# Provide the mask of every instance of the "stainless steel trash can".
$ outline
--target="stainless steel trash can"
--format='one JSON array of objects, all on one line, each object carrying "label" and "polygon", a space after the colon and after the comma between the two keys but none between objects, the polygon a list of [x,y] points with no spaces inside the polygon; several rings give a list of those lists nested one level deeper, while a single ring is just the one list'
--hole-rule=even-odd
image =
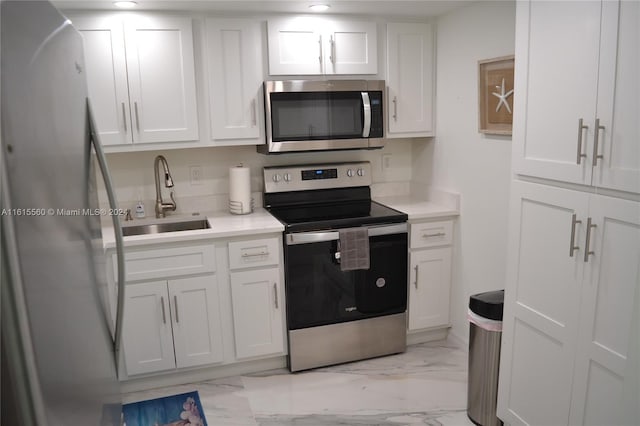
[{"label": "stainless steel trash can", "polygon": [[470,326],[468,368],[468,396],[467,413],[470,420],[477,425],[486,426],[498,426],[503,424],[496,414],[501,339],[504,297],[504,290],[475,294],[470,298],[468,315]]}]

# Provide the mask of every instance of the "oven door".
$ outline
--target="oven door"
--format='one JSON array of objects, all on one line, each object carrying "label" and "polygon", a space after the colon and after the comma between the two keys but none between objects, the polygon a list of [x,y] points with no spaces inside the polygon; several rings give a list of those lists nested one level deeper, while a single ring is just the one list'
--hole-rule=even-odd
[{"label": "oven door", "polygon": [[298,233],[287,234],[285,240],[285,279],[287,303],[287,321],[289,330],[299,329],[405,312],[407,304],[407,224],[403,223],[369,228],[370,258],[370,269],[342,272],[336,256],[338,238],[338,231]]}]

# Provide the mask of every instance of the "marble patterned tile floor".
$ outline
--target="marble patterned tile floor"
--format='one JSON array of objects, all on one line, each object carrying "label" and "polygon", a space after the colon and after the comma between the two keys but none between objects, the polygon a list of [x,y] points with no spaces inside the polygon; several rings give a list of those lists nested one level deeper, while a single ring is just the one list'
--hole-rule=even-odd
[{"label": "marble patterned tile floor", "polygon": [[348,425],[371,426],[429,425],[438,426],[473,426],[466,414],[467,370],[467,350],[456,342],[448,340],[409,346],[405,353],[291,374],[286,370],[278,370],[126,394],[123,402],[127,403],[195,390],[199,392],[206,418],[209,426],[344,426]]}]

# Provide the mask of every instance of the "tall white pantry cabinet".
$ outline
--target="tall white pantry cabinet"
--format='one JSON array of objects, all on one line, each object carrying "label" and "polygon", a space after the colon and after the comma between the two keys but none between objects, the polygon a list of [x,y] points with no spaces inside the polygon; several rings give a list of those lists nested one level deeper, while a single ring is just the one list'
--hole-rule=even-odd
[{"label": "tall white pantry cabinet", "polygon": [[635,425],[640,417],[640,106],[640,3],[633,1],[547,2],[518,1],[516,17],[516,104],[514,108],[513,166],[515,178],[511,192],[508,259],[497,415],[508,424],[561,425]]}]

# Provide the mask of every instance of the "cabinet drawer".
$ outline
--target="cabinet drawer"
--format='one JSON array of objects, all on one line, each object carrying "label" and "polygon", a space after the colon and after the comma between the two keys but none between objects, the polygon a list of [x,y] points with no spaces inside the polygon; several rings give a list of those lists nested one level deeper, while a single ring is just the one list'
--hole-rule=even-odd
[{"label": "cabinet drawer", "polygon": [[[164,279],[170,277],[215,272],[216,268],[215,246],[211,244],[199,245],[141,250],[132,251],[125,249],[125,276],[127,282],[159,278]],[[114,276],[117,276],[117,261],[116,254],[112,254],[113,259]]]},{"label": "cabinet drawer", "polygon": [[235,242],[229,243],[229,259],[230,269],[234,269],[272,265],[277,265],[279,262],[279,239],[276,237],[264,239]]},{"label": "cabinet drawer", "polygon": [[410,224],[410,248],[419,248],[437,246],[448,245],[452,243],[453,221],[449,220],[447,221],[430,222],[420,223],[414,223]]}]

